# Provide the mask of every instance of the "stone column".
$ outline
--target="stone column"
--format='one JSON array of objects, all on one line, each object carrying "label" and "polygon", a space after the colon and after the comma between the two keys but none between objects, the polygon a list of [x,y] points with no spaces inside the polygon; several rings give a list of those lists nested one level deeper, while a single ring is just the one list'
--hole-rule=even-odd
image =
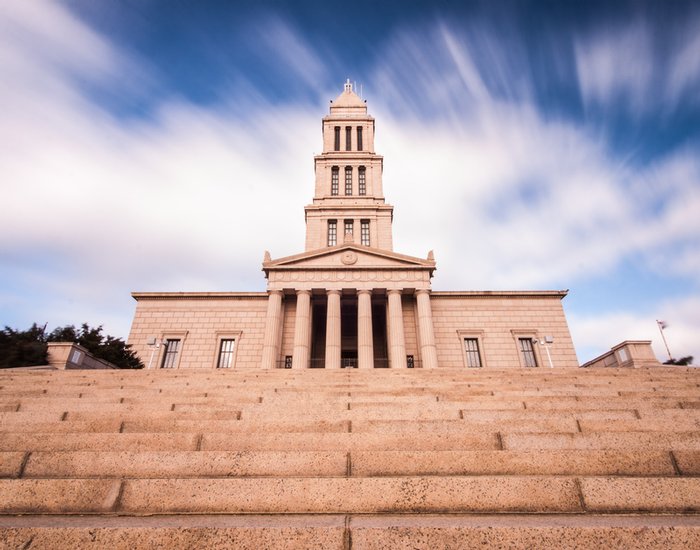
[{"label": "stone column", "polygon": [[327,311],[325,361],[325,368],[335,369],[340,368],[341,354],[341,294],[339,290],[327,290]]},{"label": "stone column", "polygon": [[369,369],[374,368],[373,351],[372,315],[371,302],[371,290],[358,290],[358,367],[361,369]]},{"label": "stone column", "polygon": [[390,359],[391,359],[390,368],[406,368],[406,355],[401,296],[401,290],[388,290],[389,339]]},{"label": "stone column", "polygon": [[430,302],[430,294],[429,290],[423,289],[417,291],[416,295],[417,299],[417,304],[419,328],[419,334],[422,364],[422,368],[435,368],[438,366],[431,307]]},{"label": "stone column", "polygon": [[279,348],[281,341],[282,295],[282,291],[278,290],[272,290],[269,294],[264,336],[262,358],[262,369],[269,369],[275,368],[279,355]]},{"label": "stone column", "polygon": [[292,366],[293,369],[304,369],[309,367],[311,324],[310,305],[311,293],[307,290],[297,290],[297,297],[293,355]]}]

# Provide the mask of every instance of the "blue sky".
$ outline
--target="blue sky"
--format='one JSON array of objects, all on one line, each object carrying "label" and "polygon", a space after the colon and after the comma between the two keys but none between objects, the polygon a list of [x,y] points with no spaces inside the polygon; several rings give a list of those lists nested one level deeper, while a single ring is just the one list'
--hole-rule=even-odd
[{"label": "blue sky", "polygon": [[660,359],[665,355],[654,319],[664,319],[673,355],[700,355],[700,4],[680,1],[632,2],[281,2],[18,0],[0,3],[0,169],[3,200],[0,227],[0,323],[19,328],[48,321],[49,327],[86,321],[126,338],[135,306],[130,291],[265,290],[260,264],[266,248],[274,258],[303,250],[303,207],[313,195],[313,155],[321,150],[320,119],[348,76],[359,85],[377,122],[377,151],[385,157],[384,189],[394,207],[394,249],[421,257],[434,249],[438,265],[434,289],[571,289],[564,303],[580,361],[588,360],[624,339],[651,339]]}]

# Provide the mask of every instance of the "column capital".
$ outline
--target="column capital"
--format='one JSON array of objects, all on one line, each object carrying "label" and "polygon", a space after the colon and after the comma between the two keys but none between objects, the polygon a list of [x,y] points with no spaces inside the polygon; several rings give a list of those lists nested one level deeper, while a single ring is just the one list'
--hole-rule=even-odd
[{"label": "column capital", "polygon": [[306,289],[300,289],[296,290],[296,296],[305,295],[311,295],[311,291]]},{"label": "column capital", "polygon": [[416,291],[416,295],[430,295],[431,292],[433,292],[429,289],[419,289],[417,290]]},{"label": "column capital", "polygon": [[326,290],[326,292],[327,295],[340,295],[341,293],[341,291],[337,289],[330,289]]},{"label": "column capital", "polygon": [[358,296],[363,294],[367,294],[372,295],[372,291],[368,289],[358,289],[357,292]]},{"label": "column capital", "polygon": [[402,289],[388,289],[387,291],[387,295],[392,295],[397,294],[402,295]]},{"label": "column capital", "polygon": [[270,289],[269,291],[268,289],[268,294],[271,295],[279,296],[283,295],[283,291],[280,289]]}]

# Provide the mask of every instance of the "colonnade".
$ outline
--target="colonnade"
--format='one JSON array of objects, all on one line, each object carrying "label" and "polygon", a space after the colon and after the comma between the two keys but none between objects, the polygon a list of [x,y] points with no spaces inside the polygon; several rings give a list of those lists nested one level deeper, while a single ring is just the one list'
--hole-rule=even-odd
[{"label": "colonnade", "polygon": [[[292,361],[292,369],[308,368],[310,364],[312,330],[311,317],[311,290],[297,290]],[[402,291],[397,289],[387,290],[387,344],[390,367],[406,367],[406,350],[403,318]],[[269,293],[262,356],[262,368],[275,368],[280,357],[281,336],[283,321],[283,291],[272,289]],[[374,368],[374,348],[372,322],[372,290],[360,289],[357,293],[357,349],[358,369]],[[422,368],[437,368],[437,357],[429,289],[415,291],[418,322],[417,332]],[[326,290],[327,303],[325,341],[325,368],[341,368],[341,290]]]}]

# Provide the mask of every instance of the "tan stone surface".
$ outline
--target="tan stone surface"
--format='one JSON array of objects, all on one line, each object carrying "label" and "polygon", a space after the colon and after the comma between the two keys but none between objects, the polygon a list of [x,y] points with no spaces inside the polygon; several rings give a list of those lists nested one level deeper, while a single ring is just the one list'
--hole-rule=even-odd
[{"label": "tan stone surface", "polygon": [[198,442],[197,434],[181,433],[64,433],[60,434],[50,433],[33,433],[29,434],[8,432],[3,434],[0,440],[0,451],[15,450],[31,451],[80,450],[105,451],[124,450],[135,450],[139,451],[154,450],[195,450]]},{"label": "tan stone surface", "polygon": [[[541,511],[566,512],[581,511],[578,491],[573,479],[549,477],[444,477],[381,478],[314,478],[260,479],[172,480],[126,480],[119,510],[128,513],[245,513],[249,512],[278,513],[350,513],[464,511],[537,512]],[[184,493],[188,495],[186,501],[181,498]]]},{"label": "tan stone surface", "polygon": [[700,478],[608,478],[590,477],[581,479],[581,488],[586,508],[591,511],[602,512],[635,512],[639,511],[654,512],[700,512]]},{"label": "tan stone surface", "polygon": [[[694,369],[630,369],[623,371],[580,369],[484,369],[477,371],[438,368],[433,370],[303,371],[181,371],[20,373],[0,373],[0,404],[31,399],[35,412],[0,412],[0,509],[0,545],[30,542],[33,547],[79,547],[93,540],[111,547],[197,545],[230,547],[232,540],[244,547],[325,547],[380,548],[464,546],[637,547],[695,547],[700,537],[698,409],[667,408],[683,402],[693,403],[700,372]],[[82,410],[42,412],[41,399],[53,405],[62,397]],[[556,406],[502,409],[504,403],[546,402],[549,397]],[[188,405],[188,410],[159,410],[164,403]],[[130,406],[120,412],[101,410],[104,404]]]},{"label": "tan stone surface", "polygon": [[212,477],[287,476],[346,476],[348,455],[344,452],[303,452],[295,451],[273,452],[182,451],[178,452],[105,452],[84,451],[80,452],[33,452],[24,468],[23,477],[83,478],[87,477],[110,478]]},{"label": "tan stone surface", "polygon": [[574,434],[502,434],[503,446],[508,450],[525,449],[618,449],[641,450],[700,450],[700,432],[694,431],[692,432],[658,433],[643,432]]},{"label": "tan stone surface", "polygon": [[537,451],[375,451],[369,452],[355,451],[351,453],[351,471],[353,476],[361,477],[403,475],[628,475],[647,475],[666,476],[675,474],[670,455],[666,452],[579,451]]},{"label": "tan stone surface", "polygon": [[686,475],[693,475],[700,476],[700,450],[696,451],[679,451],[673,451],[673,455],[676,461],[681,474]]},{"label": "tan stone surface", "polygon": [[363,433],[269,433],[247,434],[205,433],[201,442],[201,450],[281,450],[292,449],[308,451],[373,450],[406,450],[410,449],[433,450],[466,449],[498,449],[498,440],[495,433],[468,434],[426,434],[418,439],[409,434]]},{"label": "tan stone surface", "polygon": [[96,513],[106,513],[112,511],[119,493],[120,482],[115,480],[91,479],[73,479],[69,480],[53,479],[0,479],[0,514],[44,513],[55,514]]},{"label": "tan stone surface", "polygon": [[20,452],[0,452],[0,477],[7,478],[18,477],[20,472],[21,466],[26,453]]},{"label": "tan stone surface", "polygon": [[617,548],[686,550],[700,546],[700,522],[674,518],[587,517],[583,522],[574,517],[563,517],[548,518],[544,521],[536,516],[515,516],[497,517],[484,515],[477,516],[442,518],[421,516],[397,517],[380,516],[352,518],[350,524],[354,549],[365,550],[431,550],[438,548],[550,548],[570,550]]}]

